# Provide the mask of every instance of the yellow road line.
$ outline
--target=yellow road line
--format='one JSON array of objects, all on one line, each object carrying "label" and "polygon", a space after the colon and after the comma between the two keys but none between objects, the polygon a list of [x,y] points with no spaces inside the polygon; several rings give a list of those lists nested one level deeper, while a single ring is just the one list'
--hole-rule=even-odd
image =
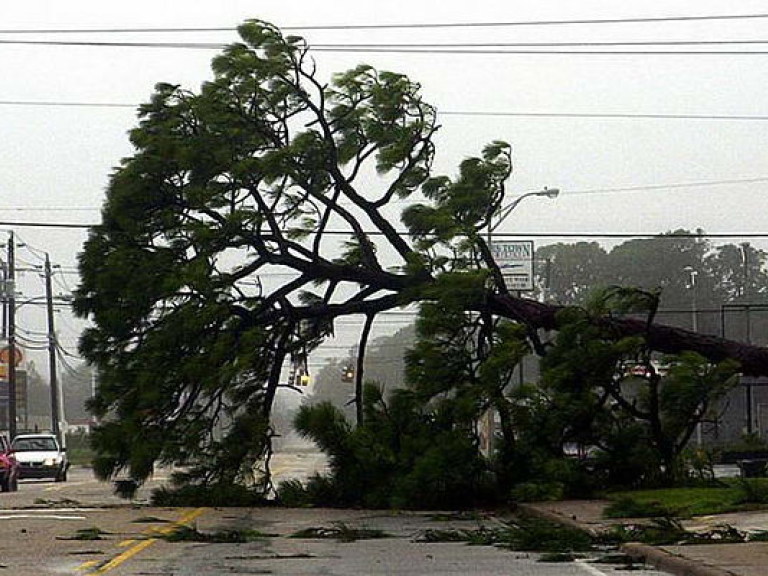
[{"label": "yellow road line", "polygon": [[[115,568],[145,549],[157,542],[158,538],[147,538],[149,539],[139,541],[126,550],[100,566],[87,574],[91,575],[98,575],[103,574]],[[170,525],[154,532],[166,533],[170,533],[181,525],[185,525],[208,511],[208,508],[197,508],[185,514]],[[80,570],[89,569],[92,563],[88,562],[81,565]],[[150,533],[151,529],[144,532]]]},{"label": "yellow road line", "polygon": [[92,572],[88,573],[94,575],[103,574],[122,564],[124,562],[148,547],[155,543],[158,540],[153,538],[152,539],[144,540],[138,543]]}]

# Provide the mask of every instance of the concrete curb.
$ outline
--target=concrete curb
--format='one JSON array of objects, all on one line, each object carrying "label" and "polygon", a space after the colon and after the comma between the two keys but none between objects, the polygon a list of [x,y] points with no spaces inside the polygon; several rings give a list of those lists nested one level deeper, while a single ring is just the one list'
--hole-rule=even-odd
[{"label": "concrete curb", "polygon": [[521,503],[517,505],[517,510],[527,515],[539,518],[551,522],[563,525],[585,532],[594,537],[599,535],[600,530],[586,525],[578,521],[578,519],[574,518],[555,512],[549,510],[545,510],[529,504]]},{"label": "concrete curb", "polygon": [[649,545],[638,543],[627,543],[620,546],[620,550],[635,560],[639,561],[676,576],[737,576],[733,572],[686,558]]}]

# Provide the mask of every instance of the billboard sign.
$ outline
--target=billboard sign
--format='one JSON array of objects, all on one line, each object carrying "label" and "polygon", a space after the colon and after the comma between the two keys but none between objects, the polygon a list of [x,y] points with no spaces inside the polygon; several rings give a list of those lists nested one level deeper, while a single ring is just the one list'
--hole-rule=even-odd
[{"label": "billboard sign", "polygon": [[500,269],[507,289],[514,291],[530,291],[534,289],[534,245],[533,241],[491,241],[490,247],[493,257]]}]

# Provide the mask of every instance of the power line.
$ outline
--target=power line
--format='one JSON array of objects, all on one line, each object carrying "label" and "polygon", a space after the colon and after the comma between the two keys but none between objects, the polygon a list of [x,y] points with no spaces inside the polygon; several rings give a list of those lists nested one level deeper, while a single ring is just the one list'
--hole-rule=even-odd
[{"label": "power line", "polygon": [[[564,118],[650,119],[712,120],[739,121],[768,121],[768,115],[729,115],[695,114],[613,113],[543,112],[487,111],[455,110],[439,110],[438,115],[443,116],[491,117],[519,117]],[[0,100],[0,106],[62,107],[103,108],[129,108],[134,110],[138,108],[140,104],[100,102],[7,100]],[[94,208],[82,207],[21,208],[17,207],[0,208],[0,211],[23,210],[58,211],[81,211],[94,210]]]},{"label": "power line", "polygon": [[768,116],[762,115],[717,115],[695,114],[657,114],[651,113],[647,114],[639,113],[586,113],[566,112],[562,113],[552,112],[523,112],[501,111],[465,111],[438,110],[438,116],[495,117],[522,117],[545,118],[579,118],[632,119],[664,119],[687,120],[717,120],[740,121],[768,121]]},{"label": "power line", "polygon": [[44,40],[10,40],[0,39],[0,45],[29,45],[52,46],[71,46],[94,47],[118,47],[141,48],[165,48],[188,49],[210,49],[220,50],[229,45],[225,43],[182,42],[107,42],[85,41],[66,41]]},{"label": "power line", "polygon": [[[586,194],[659,190],[704,187],[738,184],[750,184],[768,182],[768,176],[760,177],[714,180],[671,183],[651,185],[574,190],[563,193],[563,196]],[[28,211],[47,210],[46,208],[28,207],[0,208],[0,212],[7,210],[22,211]],[[77,207],[70,210],[95,211],[101,210],[97,207]],[[76,226],[89,227],[94,224],[71,224],[63,226]],[[66,211],[71,209],[66,207],[52,208],[52,210]],[[40,249],[35,249],[39,252],[45,252]],[[5,223],[0,222],[0,227]],[[768,116],[763,118],[768,120]]]},{"label": "power line", "polygon": [[128,108],[135,109],[139,106],[136,104],[100,102],[53,101],[39,101],[17,100],[0,100],[0,105],[11,106],[16,106],[71,107],[102,108]]},{"label": "power line", "polygon": [[[432,48],[420,45],[327,45],[317,44],[310,47],[315,52],[353,53],[389,53],[467,55],[599,55],[675,56],[710,55],[733,56],[768,55],[768,50],[577,50],[481,48],[479,43],[472,48],[448,47],[453,45],[445,43],[446,47]],[[225,43],[177,42],[108,42],[33,40],[0,40],[0,45],[76,46],[85,47],[162,48],[220,50],[226,47]],[[581,42],[583,43],[539,43],[517,44],[498,44],[502,46],[571,47],[638,45],[637,46],[671,45],[664,42],[655,42],[635,43],[631,42],[599,43]],[[768,43],[764,41],[724,41],[702,42],[680,42],[675,45],[693,44],[697,45],[714,44],[732,44]]]},{"label": "power line", "polygon": [[0,212],[23,211],[87,211],[91,212],[100,209],[96,207],[50,207],[28,206],[0,206]]},{"label": "power line", "polygon": [[[309,48],[313,50],[332,51],[377,51],[418,52],[425,51],[460,50],[464,53],[483,53],[482,50],[496,50],[502,48],[614,47],[625,46],[649,47],[658,46],[711,46],[756,45],[768,44],[768,40],[756,39],[726,39],[724,40],[656,40],[634,41],[580,41],[558,42],[487,42],[399,43],[310,43]],[[197,42],[139,42],[44,40],[14,40],[0,39],[0,45],[82,46],[91,47],[129,47],[152,48],[223,49],[230,45],[225,43]]]},{"label": "power line", "polygon": [[[322,24],[281,26],[281,30],[343,30],[402,29],[455,28],[474,28],[577,25],[629,24],[640,23],[723,21],[765,19],[768,15],[763,13],[752,14],[690,15],[655,17],[607,18],[548,20],[538,20],[495,22],[448,22],[353,24]],[[1,29],[0,34],[36,34],[49,33],[62,34],[77,33],[81,34],[90,33],[108,34],[115,33],[178,33],[201,32],[228,32],[236,30],[236,27],[161,27],[107,28],[53,29]]]},{"label": "power line", "polygon": [[82,224],[78,223],[48,222],[22,221],[16,222],[4,221],[0,221],[0,226],[4,226],[22,228],[20,227],[43,228],[54,228],[77,229],[87,229],[98,224],[92,223],[86,223]]},{"label": "power line", "polygon": [[395,49],[418,49],[467,48],[540,47],[591,47],[640,46],[695,46],[718,45],[752,45],[767,44],[768,40],[754,39],[726,39],[722,40],[655,40],[633,41],[578,41],[556,42],[453,42],[431,43],[310,43],[310,49],[319,48],[332,49],[343,48],[352,49],[356,48],[365,49],[390,48]]},{"label": "power line", "polygon": [[569,191],[562,196],[621,192],[644,191],[674,189],[705,187],[738,184],[750,184],[755,183],[768,182],[768,177],[754,177],[756,178],[733,179],[710,181],[704,181],[655,185],[650,185],[623,187],[592,189]]},{"label": "power line", "polygon": [[642,56],[697,56],[701,55],[720,56],[745,56],[768,55],[768,51],[764,50],[657,50],[653,51],[645,50],[539,50],[517,49],[513,50],[493,49],[478,49],[474,50],[462,49],[411,49],[389,48],[334,48],[330,49],[320,48],[313,48],[319,52],[355,53],[401,53],[434,55],[439,54],[458,55],[555,55],[559,56],[574,55],[586,55],[593,56],[597,55]]},{"label": "power line", "polygon": [[[495,232],[493,237],[506,238],[593,238],[597,239],[628,238],[710,238],[719,239],[752,238],[757,239],[768,238],[768,232],[756,232],[752,233],[740,232],[718,233],[660,233],[656,232],[648,233],[613,233],[609,232],[601,233],[557,232],[517,232],[513,233]],[[0,226],[7,227],[28,227],[86,229],[98,224],[79,224],[48,222],[8,222],[0,221]],[[347,236],[352,232],[341,230],[327,230],[322,233],[329,236]],[[366,234],[373,236],[383,236],[381,231],[367,231]],[[397,231],[398,234],[405,236],[410,234],[406,231]]]}]

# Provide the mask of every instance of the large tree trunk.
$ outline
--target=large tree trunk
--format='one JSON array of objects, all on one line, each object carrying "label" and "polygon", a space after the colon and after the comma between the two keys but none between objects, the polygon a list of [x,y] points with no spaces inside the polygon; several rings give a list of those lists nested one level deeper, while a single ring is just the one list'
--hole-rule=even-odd
[{"label": "large tree trunk", "polygon": [[[659,324],[648,325],[646,321],[640,319],[627,317],[603,317],[596,321],[622,335],[642,335],[646,337],[649,346],[652,350],[664,353],[678,353],[684,351],[695,351],[714,363],[729,358],[740,362],[740,370],[743,374],[753,376],[768,376],[768,348],[738,342],[710,335],[701,334],[680,328]],[[494,313],[523,322],[535,329],[555,330],[559,328],[557,313],[564,307],[541,303],[537,301],[505,295],[496,295],[491,297],[490,304]]]}]

